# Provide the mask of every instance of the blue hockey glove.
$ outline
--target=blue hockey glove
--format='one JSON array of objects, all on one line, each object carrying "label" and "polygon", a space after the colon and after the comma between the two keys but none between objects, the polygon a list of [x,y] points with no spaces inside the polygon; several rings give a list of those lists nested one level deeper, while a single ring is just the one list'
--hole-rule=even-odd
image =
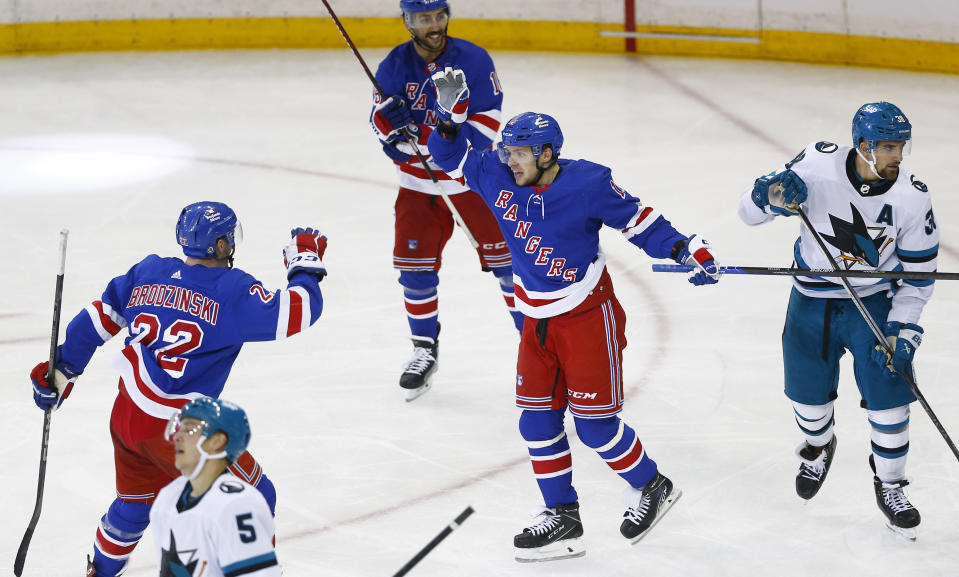
[{"label": "blue hockey glove", "polygon": [[808,194],[806,185],[802,179],[790,169],[777,174],[765,175],[755,180],[751,197],[755,204],[765,211],[769,209],[774,214],[785,216],[792,216],[798,213],[799,206],[807,200]]},{"label": "blue hockey glove", "polygon": [[405,128],[415,126],[410,112],[402,96],[394,95],[374,107],[370,119],[371,126],[380,140],[387,141],[393,138],[402,138],[401,131]]},{"label": "blue hockey glove", "polygon": [[315,275],[321,280],[327,273],[325,266],[321,260],[327,247],[327,237],[322,235],[319,231],[312,228],[296,228],[291,231],[291,242],[284,250],[284,265],[287,269],[287,277],[289,281],[296,273],[303,272]]},{"label": "blue hockey glove", "polygon": [[55,410],[59,408],[72,391],[73,385],[80,373],[75,372],[60,362],[56,363],[56,368],[54,372],[55,386],[51,386],[47,379],[49,368],[49,361],[44,361],[35,366],[30,375],[33,386],[34,401],[37,406],[45,411],[51,409]]},{"label": "blue hockey glove", "polygon": [[409,161],[413,156],[402,151],[398,147],[399,141],[389,141],[383,143],[383,151],[387,156],[396,162],[403,164]]},{"label": "blue hockey glove", "polygon": [[890,370],[902,374],[911,367],[916,350],[921,344],[923,330],[919,325],[911,323],[902,323],[891,321],[885,324],[883,331],[889,343],[889,347],[894,353],[890,356],[882,345],[877,343],[870,356],[875,362],[885,366]]},{"label": "blue hockey glove", "polygon": [[673,250],[676,254],[673,259],[680,264],[694,266],[698,269],[693,275],[688,278],[689,282],[697,286],[717,283],[721,274],[718,264],[709,249],[708,241],[694,234],[685,241],[680,241]]},{"label": "blue hockey glove", "polygon": [[436,111],[441,121],[461,124],[466,121],[469,102],[469,89],[466,82],[465,72],[447,66],[444,71],[439,71],[432,75],[432,78],[436,92]]}]

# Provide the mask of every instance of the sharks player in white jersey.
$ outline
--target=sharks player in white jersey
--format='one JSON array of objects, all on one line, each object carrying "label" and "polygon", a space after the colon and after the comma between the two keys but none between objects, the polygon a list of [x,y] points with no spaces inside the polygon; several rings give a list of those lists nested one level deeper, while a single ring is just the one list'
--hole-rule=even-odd
[{"label": "sharks player in white jersey", "polygon": [[282,575],[273,546],[274,525],[269,506],[260,492],[228,471],[228,467],[245,451],[250,439],[250,428],[245,412],[233,403],[220,399],[201,397],[188,403],[168,421],[165,438],[175,446],[175,466],[183,474],[161,490],[150,512],[150,521],[153,528],[160,577],[233,577],[241,575],[272,577]]},{"label": "sharks player in white jersey", "polygon": [[[836,452],[833,404],[837,396],[840,357],[848,350],[853,354],[855,377],[871,428],[872,453],[869,458],[877,501],[891,529],[913,539],[921,516],[904,495],[906,459],[909,447],[909,404],[916,399],[901,373],[912,370],[912,360],[921,341],[920,314],[933,293],[933,280],[878,281],[865,278],[848,279],[874,319],[881,325],[895,355],[886,355],[842,286],[822,277],[795,277],[783,334],[785,389],[805,440],[796,450],[801,462],[796,478],[796,491],[804,500],[814,497],[824,481]],[[853,148],[826,142],[813,143],[780,170],[760,178],[740,196],[739,215],[747,225],[757,225],[795,214],[800,205],[828,248],[832,260],[843,270],[936,271],[939,235],[927,186],[899,165],[911,146],[911,125],[902,110],[887,102],[867,103],[857,111],[852,123]],[[832,267],[805,226],[793,249],[796,267],[827,270]]]}]

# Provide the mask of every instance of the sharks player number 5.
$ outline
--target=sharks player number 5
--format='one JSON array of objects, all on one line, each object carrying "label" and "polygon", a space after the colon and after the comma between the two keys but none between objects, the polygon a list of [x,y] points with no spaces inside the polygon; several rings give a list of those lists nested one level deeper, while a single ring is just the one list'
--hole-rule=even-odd
[{"label": "sharks player number 5", "polygon": [[[933,291],[933,280],[848,279],[871,316],[881,324],[893,355],[887,355],[841,285],[820,276],[794,277],[782,339],[786,395],[790,399],[804,440],[796,450],[800,463],[795,482],[799,497],[810,500],[821,489],[836,453],[833,404],[838,396],[839,359],[847,350],[852,353],[855,378],[870,425],[872,450],[869,458],[878,505],[893,530],[913,539],[921,516],[905,495],[905,468],[909,445],[909,404],[917,399],[900,373],[912,370],[912,361],[924,333],[918,320]],[[937,268],[939,237],[928,187],[899,165],[911,149],[912,126],[905,114],[890,102],[875,102],[860,106],[852,121],[852,147],[823,142],[809,144],[798,156],[778,170],[761,177],[740,198],[739,215],[747,225],[758,225],[796,214],[801,206],[839,270],[872,270],[932,272]],[[804,225],[793,251],[795,266],[804,269],[830,269],[832,265]]]},{"label": "sharks player number 5", "polygon": [[237,577],[243,575],[262,577],[276,577],[282,574],[273,546],[274,523],[267,502],[255,488],[229,473],[228,468],[247,448],[251,435],[248,419],[243,409],[225,400],[201,397],[190,402],[170,418],[163,437],[174,446],[175,467],[182,475],[159,491],[150,515],[156,548],[160,577]]}]

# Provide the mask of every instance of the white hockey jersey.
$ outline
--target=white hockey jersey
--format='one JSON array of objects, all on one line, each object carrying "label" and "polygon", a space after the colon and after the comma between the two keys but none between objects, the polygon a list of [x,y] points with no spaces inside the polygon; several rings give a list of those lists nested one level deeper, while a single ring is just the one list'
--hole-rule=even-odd
[{"label": "white hockey jersey", "polygon": [[[900,165],[899,175],[895,182],[882,181],[874,185],[863,183],[854,169],[855,150],[824,141],[808,145],[799,155],[776,172],[791,169],[807,184],[808,198],[802,206],[810,222],[823,240],[833,260],[841,270],[936,271],[939,245],[939,233],[933,212],[928,187]],[[901,282],[868,278],[848,278],[858,295],[862,297],[895,288],[891,310],[886,320],[917,324],[923,308],[933,293],[933,280],[905,280]],[[794,248],[794,266],[809,269],[829,269],[833,268],[803,224]],[[825,298],[849,298],[837,278],[811,277],[793,277],[795,288],[807,296]],[[776,215],[759,208],[751,199],[752,186],[740,195],[739,216],[747,224],[753,226],[772,221]]]},{"label": "white hockey jersey", "polygon": [[150,511],[150,520],[154,536],[160,577],[232,577],[239,576],[274,577],[283,575],[273,548],[274,522],[264,497],[251,485],[226,472],[215,480],[208,491],[197,500],[190,499],[187,478],[180,476],[160,491]]}]

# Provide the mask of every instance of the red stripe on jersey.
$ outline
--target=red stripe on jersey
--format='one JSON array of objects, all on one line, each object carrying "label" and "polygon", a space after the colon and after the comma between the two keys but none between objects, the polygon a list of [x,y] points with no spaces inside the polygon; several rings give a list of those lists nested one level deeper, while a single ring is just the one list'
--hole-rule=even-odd
[{"label": "red stripe on jersey", "polygon": [[423,315],[433,313],[438,310],[438,298],[434,298],[424,303],[412,303],[406,300],[405,304],[407,312],[412,315]]},{"label": "red stripe on jersey", "polygon": [[628,227],[621,232],[625,232],[634,227],[637,226],[651,214],[654,210],[650,207],[646,207],[640,214],[638,219]]},{"label": "red stripe on jersey", "polygon": [[642,456],[643,450],[642,444],[638,438],[636,438],[636,442],[630,451],[622,457],[616,460],[607,462],[611,469],[618,472],[633,466]]},{"label": "red stripe on jersey", "polygon": [[497,120],[491,117],[481,113],[468,116],[468,121],[473,121],[483,125],[495,132],[499,131],[500,122]]},{"label": "red stripe on jersey", "polygon": [[102,301],[94,301],[93,304],[97,311],[100,322],[104,329],[112,335],[116,335],[123,328],[116,324],[109,315],[104,312]]},{"label": "red stripe on jersey", "polygon": [[161,397],[155,394],[145,382],[142,378],[139,370],[140,366],[140,360],[133,346],[127,346],[121,352],[131,365],[133,369],[132,373],[135,379],[137,388],[147,399],[161,405],[174,408],[179,409],[186,405],[192,399],[186,398],[178,398],[172,399]]},{"label": "red stripe on jersey", "polygon": [[535,299],[528,296],[520,284],[515,284],[514,287],[515,296],[532,307],[544,306],[556,302],[562,299]]},{"label": "red stripe on jersey", "polygon": [[[408,164],[398,164],[400,171],[420,179],[430,180],[429,174],[423,169],[421,164],[414,165]],[[439,181],[448,180],[455,180],[441,170],[432,170],[433,173]],[[426,159],[430,157],[425,154]]]},{"label": "red stripe on jersey", "polygon": [[287,337],[299,333],[302,329],[303,300],[301,295],[296,291],[290,290],[288,293],[290,298]]},{"label": "red stripe on jersey", "polygon": [[546,475],[559,472],[570,468],[572,464],[571,454],[568,452],[560,456],[546,460],[531,460],[533,470],[535,475]]},{"label": "red stripe on jersey", "polygon": [[111,541],[104,534],[100,528],[97,528],[96,543],[98,548],[109,555],[121,557],[130,555],[137,545],[139,540],[127,545],[119,545]]}]

